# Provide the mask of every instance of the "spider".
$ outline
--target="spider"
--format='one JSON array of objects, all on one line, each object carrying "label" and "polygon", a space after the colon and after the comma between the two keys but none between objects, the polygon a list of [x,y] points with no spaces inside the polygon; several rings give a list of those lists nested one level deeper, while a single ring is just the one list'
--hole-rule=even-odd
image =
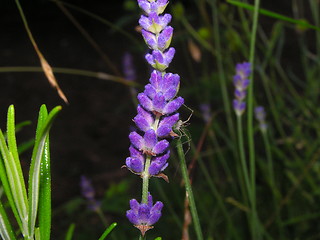
[{"label": "spider", "polygon": [[185,121],[181,120],[177,120],[179,121],[173,126],[173,131],[172,136],[175,137],[179,137],[180,140],[183,137],[187,138],[187,140],[181,144],[188,144],[188,148],[185,154],[190,150],[191,144],[190,145],[191,140],[191,136],[189,132],[186,127],[190,124],[189,122],[193,114],[194,110],[193,110],[184,104],[184,108],[185,107],[191,112],[187,119]]}]

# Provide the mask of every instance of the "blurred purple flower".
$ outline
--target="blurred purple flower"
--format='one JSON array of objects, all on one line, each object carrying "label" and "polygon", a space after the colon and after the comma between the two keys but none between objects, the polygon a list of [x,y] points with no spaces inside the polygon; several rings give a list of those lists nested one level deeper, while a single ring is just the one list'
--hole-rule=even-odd
[{"label": "blurred purple flower", "polygon": [[200,110],[202,114],[203,120],[204,118],[205,123],[208,123],[211,117],[211,113],[212,115],[210,105],[206,103],[202,103],[204,104],[200,104]]},{"label": "blurred purple flower", "polygon": [[251,64],[248,62],[244,62],[242,63],[238,63],[236,66],[236,75],[234,75],[233,79],[233,83],[235,87],[236,88],[234,93],[235,97],[233,101],[233,107],[235,111],[238,116],[241,116],[245,110],[246,106],[246,104],[244,100],[247,94],[246,90],[250,83],[249,78],[248,80],[250,73],[251,75]]},{"label": "blurred purple flower", "polygon": [[133,59],[132,55],[128,52],[126,52],[123,56],[122,62],[123,70],[124,75],[126,80],[129,81],[135,81],[136,79],[136,72],[133,63]]},{"label": "blurred purple flower", "polygon": [[95,192],[91,182],[87,177],[83,176],[81,176],[80,183],[81,191],[84,198],[86,198],[88,206],[89,209],[93,211],[97,211],[100,209],[101,203],[95,199]]},{"label": "blurred purple flower", "polygon": [[255,116],[256,118],[259,123],[259,127],[262,132],[266,132],[267,128],[267,125],[265,119],[266,118],[266,114],[265,110],[263,106],[259,106],[255,108]]}]

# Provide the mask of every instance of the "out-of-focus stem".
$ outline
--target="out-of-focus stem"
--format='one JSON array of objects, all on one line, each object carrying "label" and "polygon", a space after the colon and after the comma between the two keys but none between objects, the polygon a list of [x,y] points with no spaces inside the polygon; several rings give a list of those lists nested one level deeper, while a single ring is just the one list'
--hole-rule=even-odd
[{"label": "out-of-focus stem", "polygon": [[177,148],[179,159],[182,175],[183,179],[185,183],[186,192],[189,200],[191,213],[195,230],[197,237],[198,240],[203,240],[203,235],[201,229],[201,227],[197,211],[193,193],[190,181],[188,174],[188,171],[187,166],[185,161],[185,157],[182,145],[181,139],[177,139]]}]

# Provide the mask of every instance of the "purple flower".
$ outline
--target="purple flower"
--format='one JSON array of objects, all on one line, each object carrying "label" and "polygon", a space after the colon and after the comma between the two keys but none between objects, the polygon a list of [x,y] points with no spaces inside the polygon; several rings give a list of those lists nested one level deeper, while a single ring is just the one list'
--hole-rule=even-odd
[{"label": "purple flower", "polygon": [[152,224],[154,224],[158,221],[161,216],[161,211],[163,207],[163,203],[159,201],[157,201],[153,206],[153,202],[152,197],[149,192],[148,197],[148,202],[139,204],[137,200],[135,199],[130,200],[130,207],[131,209],[126,212],[126,215],[130,222],[141,231],[142,236],[144,236],[145,232],[148,230],[153,228]]},{"label": "purple flower", "polygon": [[236,74],[233,78],[233,82],[235,87],[236,88],[234,93],[235,97],[234,101],[233,102],[233,107],[237,115],[240,116],[242,115],[246,107],[246,106],[245,102],[243,102],[247,94],[246,90],[250,83],[249,76],[251,73],[251,65],[248,61],[243,63],[238,63],[236,66]]},{"label": "purple flower", "polygon": [[129,134],[129,138],[133,146],[143,153],[144,154],[152,156],[155,156],[162,153],[168,148],[169,144],[168,140],[164,140],[158,141],[156,133],[153,129],[148,129],[150,130],[146,131],[143,137],[136,132],[132,132]]},{"label": "purple flower", "polygon": [[170,14],[166,14],[162,16],[157,14],[156,12],[152,12],[148,15],[150,16],[146,16],[142,15],[139,20],[139,23],[142,28],[154,34],[158,34],[168,25],[171,20],[172,16]]},{"label": "purple flower", "polygon": [[264,107],[260,106],[259,106],[255,108],[255,116],[259,123],[259,127],[262,132],[265,132],[267,129],[267,125],[265,120],[266,116],[266,113]]},{"label": "purple flower", "polygon": [[145,15],[140,16],[139,23],[142,28],[141,32],[146,43],[151,50],[145,57],[147,61],[154,69],[148,83],[145,87],[144,92],[138,94],[137,98],[139,102],[137,109],[137,114],[133,119],[139,130],[129,133],[131,145],[129,149],[131,155],[126,160],[126,167],[135,174],[139,175],[144,179],[143,184],[142,202],[140,205],[134,198],[130,202],[131,209],[126,213],[128,218],[140,231],[143,236],[147,230],[152,229],[154,224],[161,216],[161,210],[163,205],[160,201],[153,205],[151,196],[146,189],[148,179],[153,176],[162,178],[167,181],[168,177],[162,173],[168,165],[168,160],[170,156],[169,141],[174,136],[173,131],[173,127],[179,120],[179,113],[176,112],[184,102],[184,98],[176,96],[179,90],[180,82],[179,74],[165,73],[175,54],[175,49],[170,46],[174,29],[168,25],[172,18],[170,14],[162,14],[168,4],[168,0],[136,0]]}]

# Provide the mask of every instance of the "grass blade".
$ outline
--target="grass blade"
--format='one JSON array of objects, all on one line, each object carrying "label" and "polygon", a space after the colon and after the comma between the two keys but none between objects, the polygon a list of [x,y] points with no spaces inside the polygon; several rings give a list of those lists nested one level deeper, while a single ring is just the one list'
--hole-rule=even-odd
[{"label": "grass blade", "polygon": [[[263,9],[260,9],[258,13],[266,16],[284,21],[295,24],[300,25],[300,26],[318,31],[320,31],[320,28],[311,24],[310,24],[304,20],[299,20],[288,17],[274,12]],[[242,2],[231,0],[227,0],[227,2],[233,5],[253,11],[254,10],[254,6]]]},{"label": "grass blade", "polygon": [[100,238],[98,239],[100,240],[104,240],[109,234],[117,225],[117,223],[112,223],[104,232]]}]

